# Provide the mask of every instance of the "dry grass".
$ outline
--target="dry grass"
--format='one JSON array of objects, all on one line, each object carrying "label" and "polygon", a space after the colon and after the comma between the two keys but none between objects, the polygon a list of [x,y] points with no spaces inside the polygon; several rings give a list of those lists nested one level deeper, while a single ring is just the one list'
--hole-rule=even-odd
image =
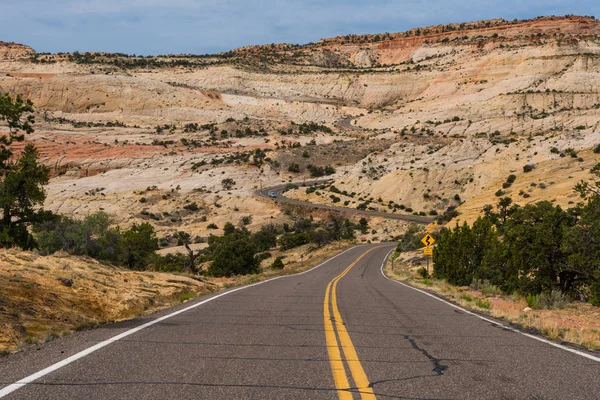
[{"label": "dry grass", "polygon": [[403,253],[400,258],[394,261],[394,271],[390,260],[386,266],[386,273],[391,278],[409,283],[413,286],[429,290],[442,295],[449,300],[466,308],[487,313],[494,317],[503,319],[527,329],[533,329],[552,339],[580,345],[592,350],[600,349],[600,307],[595,307],[588,303],[572,302],[562,309],[527,310],[527,301],[522,297],[502,295],[490,295],[481,290],[473,290],[468,287],[458,287],[451,285],[444,281],[430,278],[425,280],[417,274],[416,270],[424,265],[424,261],[420,259],[420,252]]},{"label": "dry grass", "polygon": [[[263,270],[260,274],[222,278],[195,278],[182,274],[132,271],[103,264],[89,258],[58,255],[43,257],[30,252],[14,250],[0,250],[0,287],[4,288],[0,294],[0,355],[80,330],[92,328],[101,324],[131,319],[213,291],[261,281],[272,277],[300,272],[312,267],[350,246],[350,243],[335,243],[318,249],[307,245],[286,252],[272,251],[272,258],[263,261]],[[284,256],[284,270],[274,270],[268,267],[277,256]]]},{"label": "dry grass", "polygon": [[3,289],[0,295],[0,351],[13,351],[20,347],[57,337],[78,330],[104,323],[129,319],[173,304],[182,296],[192,293],[207,293],[217,288],[212,283],[185,276],[165,273],[131,271],[102,264],[92,259],[62,255],[43,257],[32,253],[14,250],[0,250],[0,285]]}]

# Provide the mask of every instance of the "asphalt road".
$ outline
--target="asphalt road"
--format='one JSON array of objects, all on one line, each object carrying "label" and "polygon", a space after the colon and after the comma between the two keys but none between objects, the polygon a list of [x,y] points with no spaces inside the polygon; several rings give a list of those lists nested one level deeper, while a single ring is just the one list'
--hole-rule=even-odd
[{"label": "asphalt road", "polygon": [[[383,260],[394,245],[366,245],[353,248],[308,272],[197,299],[148,318],[112,325],[62,338],[33,349],[0,359],[1,398],[15,399],[375,399],[600,399],[600,359],[590,353],[576,354],[490,323],[429,296],[384,278],[380,270]],[[102,342],[108,344],[72,362],[52,367],[52,372],[29,379],[30,383],[14,386],[15,382]],[[117,340],[105,341],[143,324],[185,309],[180,313]]]},{"label": "asphalt road", "polygon": [[[429,224],[435,220],[429,217],[419,216],[407,214],[400,214],[361,210],[313,203],[286,198],[283,194],[287,184],[282,184],[264,188],[256,191],[256,195],[282,203],[307,207],[315,209],[320,209],[348,214],[369,216],[374,217],[380,217],[397,220],[402,220],[424,224]],[[300,187],[331,182],[331,180],[326,179],[324,180],[313,180],[292,183]],[[270,192],[274,192],[277,196],[272,199],[269,195]]]}]

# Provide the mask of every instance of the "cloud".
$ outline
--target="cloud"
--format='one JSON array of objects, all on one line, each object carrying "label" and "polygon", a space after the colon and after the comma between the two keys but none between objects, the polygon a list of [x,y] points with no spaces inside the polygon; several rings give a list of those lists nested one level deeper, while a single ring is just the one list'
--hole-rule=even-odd
[{"label": "cloud", "polygon": [[502,2],[485,0],[475,2],[464,0],[371,0],[330,0],[324,1],[308,0],[106,0],[4,0],[0,17],[0,40],[13,41],[29,44],[39,51],[113,51],[142,54],[190,52],[200,53],[224,51],[246,45],[279,42],[305,43],[327,37],[351,33],[395,32],[426,25],[496,18],[529,18],[541,15],[583,14],[588,15],[600,14],[600,4],[594,0],[506,0]]}]

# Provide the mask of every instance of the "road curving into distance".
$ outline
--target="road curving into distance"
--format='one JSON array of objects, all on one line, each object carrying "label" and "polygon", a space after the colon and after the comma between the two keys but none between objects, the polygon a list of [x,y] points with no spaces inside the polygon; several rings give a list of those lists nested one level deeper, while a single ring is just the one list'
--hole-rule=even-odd
[{"label": "road curving into distance", "polygon": [[[289,183],[285,183],[264,188],[256,191],[256,195],[279,203],[302,206],[312,208],[338,212],[346,214],[361,215],[373,217],[380,217],[388,219],[401,220],[413,222],[421,224],[429,224],[435,220],[429,217],[404,214],[388,213],[384,212],[360,210],[343,207],[312,203],[288,198],[283,195],[286,187]],[[312,180],[290,183],[300,187],[305,187],[317,184],[330,183],[334,181],[330,179],[322,179],[320,180]],[[272,191],[276,197],[273,198],[268,195]]]},{"label": "road curving into distance", "polygon": [[85,400],[278,399],[338,399],[342,400],[407,399],[600,399],[600,354],[568,347],[520,332],[441,300],[433,295],[392,281],[383,275],[382,266],[396,244],[357,245],[304,273],[281,277],[201,297],[151,316],[73,334],[0,359],[0,398],[15,400]]}]

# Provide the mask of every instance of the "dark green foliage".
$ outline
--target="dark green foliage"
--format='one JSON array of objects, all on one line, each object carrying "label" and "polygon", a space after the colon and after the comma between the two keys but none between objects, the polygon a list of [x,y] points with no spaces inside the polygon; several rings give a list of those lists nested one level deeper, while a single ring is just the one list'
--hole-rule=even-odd
[{"label": "dark green foliage", "polygon": [[188,256],[182,253],[175,254],[168,254],[161,256],[155,254],[151,256],[149,262],[153,265],[155,270],[167,272],[183,272],[186,268],[189,262]]},{"label": "dark green foliage", "polygon": [[337,240],[353,239],[354,235],[354,231],[365,229],[359,225],[355,225],[350,221],[338,215],[330,215],[327,221],[316,223],[309,219],[300,219],[295,223],[293,231],[287,231],[278,241],[282,250],[286,250],[310,243],[315,243],[318,247]]},{"label": "dark green foliage", "polygon": [[19,95],[14,99],[8,94],[0,94],[0,121],[4,121],[8,127],[8,133],[0,133],[0,247],[18,246],[24,249],[32,249],[36,244],[27,228],[33,223],[40,222],[47,215],[40,208],[45,198],[45,193],[43,187],[48,181],[48,169],[37,162],[38,153],[35,147],[31,144],[26,145],[19,159],[15,162],[10,162],[13,154],[10,146],[15,142],[20,142],[24,140],[24,134],[29,134],[33,132],[33,104],[29,101],[24,101]]},{"label": "dark green foliage", "polygon": [[30,114],[33,112],[33,104],[29,101],[24,101],[20,95],[13,100],[9,93],[0,94],[0,121],[5,121],[8,126],[9,132],[0,134],[0,176],[4,175],[7,168],[7,162],[12,156],[12,151],[9,146],[16,142],[20,142],[24,140],[24,133],[29,134],[33,132],[34,117]]},{"label": "dark green foliage", "polygon": [[279,228],[272,224],[262,226],[260,230],[254,233],[251,238],[258,252],[262,252],[272,248],[277,245],[277,237],[279,233]]},{"label": "dark green foliage", "polygon": [[429,277],[429,275],[426,268],[422,267],[418,269],[417,272],[423,279],[424,277],[424,279]]},{"label": "dark green foliage", "polygon": [[563,284],[561,290],[568,291],[586,282],[591,282],[588,295],[594,305],[600,305],[600,196],[592,196],[584,206],[579,208],[572,214],[579,215],[577,223],[564,234],[562,250],[566,253],[566,262],[559,269],[558,274]]},{"label": "dark green foliage", "polygon": [[45,221],[34,226],[33,231],[37,239],[39,251],[43,254],[51,254],[57,251],[61,250],[73,255],[82,255],[124,266],[134,269],[144,269],[150,261],[158,247],[158,240],[155,235],[154,229],[149,223],[135,224],[128,230],[123,231],[117,228],[110,228],[110,219],[106,213],[98,212],[87,217],[82,220],[76,220],[63,216],[55,215]]},{"label": "dark green foliage", "polygon": [[259,262],[256,256],[257,248],[251,238],[250,232],[246,228],[238,229],[234,229],[221,237],[210,235],[209,242],[208,255],[212,261],[208,269],[209,274],[215,276],[224,277],[254,273],[259,272]]},{"label": "dark green foliage", "polygon": [[600,144],[599,144],[594,148],[593,152],[596,154],[600,154]]},{"label": "dark green foliage", "polygon": [[235,228],[233,224],[229,222],[228,222],[223,226],[224,235],[227,235],[235,232]]},{"label": "dark green foliage", "polygon": [[32,144],[27,144],[18,161],[14,163],[6,162],[0,172],[0,210],[1,214],[0,237],[0,247],[18,246],[24,249],[30,249],[35,247],[35,243],[27,227],[34,223],[41,222],[47,214],[37,208],[42,206],[46,196],[42,185],[48,184],[49,169],[37,162],[38,152]]},{"label": "dark green foliage", "polygon": [[524,166],[523,165],[523,170],[526,174],[527,173],[532,171],[534,167],[532,165],[528,164]]},{"label": "dark green foliage", "polygon": [[566,263],[566,254],[562,251],[563,235],[567,229],[574,225],[575,220],[559,207],[555,207],[549,202],[545,201],[517,209],[506,222],[504,229],[504,244],[507,251],[510,256],[508,260],[514,275],[518,280],[518,287],[512,287],[524,293],[532,293],[536,294],[558,288],[566,292],[573,288],[572,279],[567,272],[559,280],[559,273],[562,268],[567,269]]},{"label": "dark green foliage", "polygon": [[280,270],[284,269],[284,264],[282,260],[282,257],[277,257],[271,266],[272,269]]},{"label": "dark green foliage", "polygon": [[128,230],[121,232],[124,250],[123,257],[123,264],[129,268],[140,270],[145,268],[150,258],[158,248],[158,239],[156,238],[153,226],[148,223],[144,223],[140,224],[135,224]]},{"label": "dark green foliage", "polygon": [[300,166],[296,163],[291,163],[288,168],[288,170],[289,172],[298,173],[300,172]]},{"label": "dark green foliage", "polygon": [[236,182],[231,178],[225,178],[227,179],[223,179],[221,183],[222,187],[226,190],[230,190],[235,186]]},{"label": "dark green foliage", "polygon": [[318,167],[311,164],[310,163],[307,167],[310,173],[311,177],[319,177],[333,174],[337,171],[332,166]]},{"label": "dark green foliage", "polygon": [[457,206],[449,206],[444,212],[443,214],[438,216],[436,220],[439,225],[442,225],[450,221],[454,218],[460,215],[460,213],[456,210]]},{"label": "dark green foliage", "polygon": [[359,230],[362,232],[360,233],[366,234],[368,229],[368,220],[364,217],[359,220]]},{"label": "dark green foliage", "polygon": [[279,239],[279,244],[282,250],[286,250],[297,247],[298,247],[311,242],[313,236],[309,233],[305,232],[297,232],[299,233],[286,234]]},{"label": "dark green foliage", "polygon": [[480,275],[482,263],[489,264],[488,255],[488,249],[493,248],[494,241],[498,240],[497,235],[493,229],[490,220],[480,218],[474,223],[473,228],[469,227],[466,223],[461,226],[456,226],[454,230],[444,229],[433,252],[434,270],[434,275],[439,278],[444,278],[453,284],[463,286],[469,285],[475,277]]},{"label": "dark green foliage", "polygon": [[590,171],[593,176],[593,180],[589,182],[582,181],[575,186],[574,190],[579,193],[582,198],[587,198],[596,196],[600,196],[600,163],[598,163]]},{"label": "dark green foliage", "polygon": [[595,304],[600,304],[600,202],[600,197],[592,194],[587,203],[566,211],[548,201],[544,201],[520,207],[513,204],[510,198],[502,198],[495,210],[490,206],[485,206],[484,213],[471,227],[465,224],[450,230],[444,229],[433,251],[434,275],[456,285],[469,285],[474,281],[482,280],[498,287],[506,293],[517,292],[533,296],[543,294],[542,298],[557,298],[551,293],[556,290],[566,295],[584,298]]},{"label": "dark green foliage", "polygon": [[192,202],[192,203],[187,204],[182,207],[186,210],[193,211],[198,211],[199,209],[199,207],[196,202]]}]

